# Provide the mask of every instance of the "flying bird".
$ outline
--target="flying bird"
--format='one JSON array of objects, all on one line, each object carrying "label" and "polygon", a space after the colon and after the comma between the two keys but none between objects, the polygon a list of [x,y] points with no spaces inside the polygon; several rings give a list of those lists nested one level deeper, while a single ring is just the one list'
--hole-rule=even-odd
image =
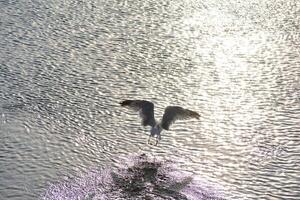
[{"label": "flying bird", "polygon": [[199,119],[200,115],[196,112],[191,110],[185,109],[181,107],[177,106],[170,106],[166,107],[162,118],[160,122],[156,122],[154,115],[154,105],[152,102],[144,100],[125,100],[121,102],[120,101],[120,105],[124,107],[127,107],[135,111],[138,111],[142,120],[141,124],[144,126],[151,126],[150,134],[149,137],[148,142],[150,145],[150,139],[152,138],[156,138],[155,146],[156,144],[157,146],[159,139],[160,141],[161,137],[160,133],[161,133],[163,129],[168,131],[170,127],[172,123],[173,123],[177,120],[181,120],[193,118]]}]

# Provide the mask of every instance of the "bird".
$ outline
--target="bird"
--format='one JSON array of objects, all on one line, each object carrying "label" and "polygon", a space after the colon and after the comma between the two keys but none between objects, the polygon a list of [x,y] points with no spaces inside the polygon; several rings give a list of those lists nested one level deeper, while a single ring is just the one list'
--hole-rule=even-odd
[{"label": "bird", "polygon": [[150,133],[148,140],[148,144],[151,144],[150,141],[151,138],[155,138],[155,145],[159,144],[158,143],[161,139],[161,132],[164,130],[169,130],[170,126],[177,120],[181,120],[195,118],[199,120],[200,116],[197,112],[187,109],[185,109],[179,106],[168,106],[166,107],[163,115],[161,121],[156,121],[154,115],[154,105],[152,102],[144,100],[125,100],[119,103],[122,107],[126,107],[137,112],[139,112],[139,114],[142,120],[141,123],[142,126],[151,126]]}]

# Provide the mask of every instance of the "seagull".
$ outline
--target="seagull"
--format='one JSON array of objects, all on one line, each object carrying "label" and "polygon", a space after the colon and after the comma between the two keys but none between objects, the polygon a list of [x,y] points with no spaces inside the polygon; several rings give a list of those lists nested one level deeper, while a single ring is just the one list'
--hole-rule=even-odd
[{"label": "seagull", "polygon": [[150,135],[149,134],[148,144],[150,144],[150,139],[152,138],[156,138],[155,146],[156,145],[157,145],[159,140],[161,140],[161,136],[160,134],[164,128],[164,130],[169,130],[170,125],[176,121],[176,120],[180,120],[194,118],[199,119],[200,115],[196,112],[191,110],[185,109],[181,107],[177,106],[170,106],[166,107],[161,121],[159,122],[156,121],[154,115],[154,105],[152,102],[144,100],[125,100],[119,103],[122,107],[126,107],[133,110],[137,112],[138,111],[141,118],[142,118],[142,123],[141,121],[142,126],[151,126]]}]

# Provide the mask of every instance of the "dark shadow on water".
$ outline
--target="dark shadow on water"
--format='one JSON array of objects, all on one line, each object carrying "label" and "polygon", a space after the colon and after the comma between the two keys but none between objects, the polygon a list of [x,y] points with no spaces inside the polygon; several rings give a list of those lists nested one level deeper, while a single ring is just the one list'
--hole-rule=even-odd
[{"label": "dark shadow on water", "polygon": [[167,161],[159,161],[148,157],[144,154],[128,159],[121,167],[116,170],[101,170],[95,171],[77,178],[71,179],[62,183],[52,185],[43,196],[42,199],[52,200],[55,199],[88,199],[92,200],[101,199],[114,199],[157,200],[161,199],[168,200],[191,200],[212,199],[219,200],[224,199],[218,191],[213,191],[213,189],[207,189],[203,183],[199,183],[194,180],[192,176],[189,176],[174,167],[174,163]]},{"label": "dark shadow on water", "polygon": [[[157,196],[166,199],[180,199],[184,200],[188,198],[180,193],[180,189],[183,188],[189,184],[191,180],[187,179],[180,181],[175,181],[170,184],[168,184],[170,177],[167,176],[167,174],[159,173],[159,168],[163,167],[161,162],[151,162],[144,160],[131,167],[127,168],[125,173],[119,174],[112,172],[111,175],[113,179],[115,187],[119,188],[124,193],[124,198],[128,198],[128,199],[140,196],[144,196],[148,199],[153,199]],[[178,192],[174,189],[177,188]]]}]

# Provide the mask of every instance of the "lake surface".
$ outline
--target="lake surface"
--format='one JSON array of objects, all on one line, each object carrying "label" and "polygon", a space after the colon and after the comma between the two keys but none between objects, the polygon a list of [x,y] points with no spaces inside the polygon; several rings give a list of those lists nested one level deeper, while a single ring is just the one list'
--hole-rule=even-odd
[{"label": "lake surface", "polygon": [[[0,0],[0,199],[22,200],[39,198],[51,183],[62,180],[64,176],[72,176],[98,166],[109,166],[116,167],[120,159],[135,153],[145,153],[163,159],[176,160],[180,168],[217,184],[223,188],[228,199],[299,199],[300,193],[300,16],[300,0],[252,0],[248,1],[220,0],[201,0],[171,1],[167,0],[125,1],[96,1],[52,0],[48,1]],[[200,112],[201,120],[177,121],[169,131],[162,132],[162,140],[158,146],[147,145],[149,128],[141,128],[138,115],[119,106],[119,102],[125,99],[145,99],[155,102],[155,114],[159,119],[167,105],[178,105]]]}]

